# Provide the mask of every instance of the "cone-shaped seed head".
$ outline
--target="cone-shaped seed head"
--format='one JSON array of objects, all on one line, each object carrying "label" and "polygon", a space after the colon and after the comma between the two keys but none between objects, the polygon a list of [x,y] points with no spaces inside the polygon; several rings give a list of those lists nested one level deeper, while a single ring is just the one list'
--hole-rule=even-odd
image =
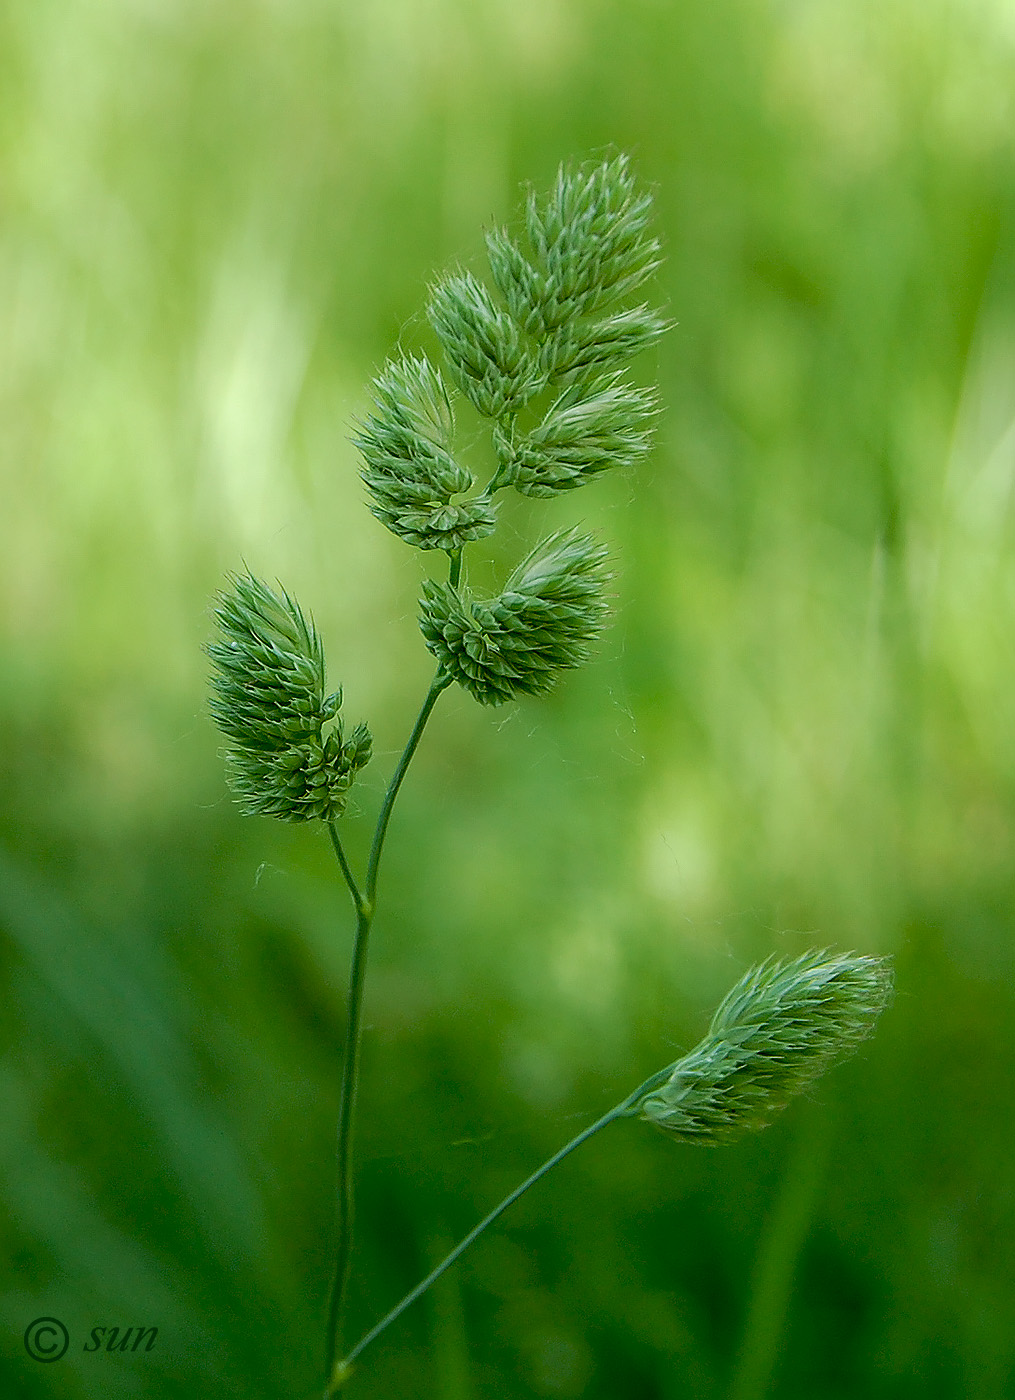
[{"label": "cone-shaped seed head", "polygon": [[588,379],[620,369],[628,359],[659,339],[669,323],[645,304],[632,308],[616,307],[647,280],[659,265],[659,243],[647,232],[652,210],[652,196],[638,189],[625,155],[599,164],[560,168],[554,187],[545,198],[529,195],[525,221],[526,249],[504,229],[495,229],[487,235],[487,249],[493,278],[515,322],[538,344],[537,362],[545,382],[561,386],[581,385]]},{"label": "cone-shaped seed head", "polygon": [[[648,452],[655,393],[633,388],[622,379],[627,361],[659,338],[669,323],[647,304],[632,306],[628,302],[659,265],[659,243],[649,232],[652,196],[638,189],[625,155],[595,164],[560,167],[554,186],[544,198],[530,194],[519,236],[497,227],[485,239],[497,296],[468,270],[444,277],[432,287],[428,313],[452,376],[479,412],[494,420],[494,441],[499,463],[494,487],[511,486],[528,495],[543,496],[580,486],[611,466],[631,466]],[[523,411],[549,388],[557,396],[536,425]],[[367,478],[383,519],[393,527],[391,503],[370,474]],[[418,532],[417,505],[413,500],[406,518],[408,528]],[[363,451],[377,447],[363,436]]]},{"label": "cone-shaped seed head", "polygon": [[888,959],[811,951],[791,961],[772,958],[750,970],[730,991],[717,1010],[705,1038],[691,1052],[647,1084],[645,1094],[632,1105],[632,1112],[681,1138],[708,1143],[724,1142],[743,1132],[764,1127],[792,1099],[835,1062],[851,1054],[872,1029],[891,996],[894,981]]},{"label": "cone-shaped seed head", "polygon": [[482,704],[499,704],[523,694],[538,694],[549,690],[563,670],[580,666],[587,658],[590,644],[602,628],[607,606],[602,592],[609,576],[605,568],[605,550],[589,536],[570,531],[555,535],[542,543],[512,574],[503,593],[491,600],[469,602],[447,584],[425,583],[420,622],[426,644],[449,676],[467,689]]},{"label": "cone-shaped seed head", "polygon": [[453,551],[493,531],[497,520],[489,502],[453,500],[473,485],[473,475],[452,457],[454,419],[449,397],[440,373],[423,357],[403,356],[388,363],[373,384],[374,409],[353,438],[365,461],[362,477],[370,493],[372,513],[390,529],[413,546]]},{"label": "cone-shaped seed head", "polygon": [[326,697],[323,648],[312,622],[283,590],[280,596],[252,575],[232,576],[229,590],[218,595],[214,612],[220,638],[206,648],[213,664],[211,713],[226,741],[227,780],[246,815],[268,815],[289,821],[330,820],[340,814],[357,771],[370,759],[371,737],[365,725],[358,725],[345,742],[340,717],[341,691]]}]

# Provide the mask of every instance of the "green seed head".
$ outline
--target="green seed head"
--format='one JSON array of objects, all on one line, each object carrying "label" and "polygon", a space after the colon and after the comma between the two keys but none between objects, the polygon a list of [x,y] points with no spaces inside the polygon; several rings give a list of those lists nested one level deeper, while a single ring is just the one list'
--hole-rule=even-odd
[{"label": "green seed head", "polygon": [[495,282],[516,319],[536,336],[554,332],[635,291],[659,265],[659,244],[647,231],[652,209],[651,195],[638,191],[626,155],[594,165],[560,166],[554,187],[543,200],[530,192],[525,219],[529,257],[504,230],[494,230],[486,240]]},{"label": "green seed head", "polygon": [[622,306],[659,266],[659,242],[647,232],[653,206],[650,194],[638,190],[625,155],[598,164],[560,167],[555,185],[546,197],[528,196],[523,233],[517,238],[499,227],[486,234],[489,265],[501,302],[468,271],[443,278],[432,288],[429,316],[454,377],[479,411],[503,424],[546,387],[568,388],[619,370],[629,358],[658,339],[669,323],[646,305]]},{"label": "green seed head", "polygon": [[358,725],[345,741],[340,716],[341,690],[326,696],[323,648],[313,623],[285,591],[278,595],[250,573],[230,578],[231,588],[218,596],[214,613],[220,637],[206,648],[213,664],[211,713],[226,741],[227,779],[245,814],[273,816],[287,821],[330,820],[340,815],[355,775],[369,760],[372,740],[366,725]]},{"label": "green seed head", "polygon": [[581,665],[588,658],[589,646],[602,628],[607,609],[603,591],[609,576],[605,568],[606,551],[590,537],[572,530],[549,537],[512,573],[503,592],[492,600],[470,601],[449,585],[425,583],[420,622],[425,642],[449,677],[467,689],[482,704],[499,704],[523,694],[537,694],[549,691],[562,671]]},{"label": "green seed head", "polygon": [[549,380],[554,383],[582,385],[591,377],[614,372],[623,367],[626,361],[655,343],[668,327],[668,322],[645,303],[595,320],[562,326],[540,348],[540,363]]},{"label": "green seed head", "polygon": [[487,234],[487,249],[493,278],[515,322],[536,342],[538,365],[546,383],[566,387],[621,369],[625,361],[657,340],[669,323],[645,304],[632,308],[619,305],[646,282],[659,265],[659,242],[647,232],[652,212],[651,195],[637,189],[626,155],[594,165],[560,168],[554,188],[542,199],[530,192],[525,216],[525,246],[502,228]]},{"label": "green seed head", "polygon": [[787,1103],[834,1063],[851,1054],[870,1033],[892,994],[893,978],[889,959],[811,951],[791,961],[772,958],[750,970],[727,995],[716,1012],[705,1038],[688,1054],[646,1084],[646,1092],[632,1104],[631,1111],[680,1138],[712,1144],[727,1141],[742,1133],[764,1127]]},{"label": "green seed head", "polygon": [[432,288],[428,315],[458,383],[480,413],[495,419],[516,411],[544,387],[546,381],[515,320],[496,304],[488,289],[469,272],[445,277]]},{"label": "green seed head", "polygon": [[583,396],[569,390],[560,395],[537,426],[526,433],[494,427],[494,440],[501,466],[501,480],[529,497],[547,496],[582,485],[607,469],[632,467],[647,454],[651,441],[650,423],[656,411],[656,397],[652,391],[635,389],[617,376],[607,376],[590,385]]},{"label": "green seed head", "polygon": [[473,475],[452,457],[454,418],[450,399],[439,371],[424,357],[404,356],[388,363],[373,384],[374,408],[353,439],[366,463],[362,475],[371,497],[371,510],[388,528],[415,547],[451,551],[492,532],[497,519],[489,502],[454,500],[473,485]]}]

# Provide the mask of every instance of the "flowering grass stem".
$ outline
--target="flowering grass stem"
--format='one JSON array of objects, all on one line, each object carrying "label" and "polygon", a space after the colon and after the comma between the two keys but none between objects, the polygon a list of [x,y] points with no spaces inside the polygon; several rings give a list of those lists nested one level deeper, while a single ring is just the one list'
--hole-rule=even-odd
[{"label": "flowering grass stem", "polygon": [[338,1239],[327,1326],[325,1375],[331,1376],[335,1364],[350,1266],[354,1223],[354,1194],[352,1150],[362,1028],[362,1007],[370,929],[374,917],[379,866],[391,813],[403,780],[439,694],[450,681],[439,671],[433,680],[385,794],[372,841],[364,887],[361,891],[349,864],[334,821],[327,823],[332,843],[356,911],[357,920],[349,982],[344,1060],[337,1137]]},{"label": "flowering grass stem", "polygon": [[[613,1120],[640,1117],[687,1141],[720,1142],[765,1125],[822,1072],[854,1051],[870,1033],[892,994],[893,979],[888,959],[812,951],[792,960],[771,958],[749,970],[723,999],[703,1040],[691,1052],[652,1075],[622,1101],[561,1148],[498,1205],[332,1369],[328,1397],[343,1387],[360,1353],[438,1280],[500,1215],[568,1155]],[[775,1299],[778,1279],[769,1291]]]},{"label": "flowering grass stem", "polygon": [[[549,692],[564,672],[585,664],[608,615],[606,588],[612,576],[603,545],[576,527],[559,530],[532,548],[493,598],[476,597],[466,585],[462,549],[497,529],[494,495],[507,486],[528,497],[551,497],[587,484],[608,470],[629,469],[648,454],[657,404],[654,390],[637,388],[625,377],[627,360],[656,342],[670,323],[647,304],[627,305],[659,265],[660,244],[649,230],[652,197],[638,190],[626,156],[563,168],[546,198],[530,195],[519,235],[496,228],[485,239],[496,295],[469,272],[442,277],[431,289],[428,316],[441,347],[449,379],[423,355],[397,355],[373,381],[373,407],[356,433],[371,510],[380,522],[415,549],[444,551],[449,561],[447,582],[423,581],[419,630],[438,667],[380,805],[362,884],[350,866],[337,827],[353,782],[371,756],[372,738],[365,723],[345,731],[341,690],[327,691],[323,645],[312,619],[284,589],[276,591],[249,573],[234,576],[215,606],[211,711],[226,741],[227,778],[244,812],[295,822],[324,820],[356,913],[337,1136],[337,1243],[326,1335],[325,1397],[343,1388],[360,1353],[441,1277],[501,1214],[575,1149],[615,1119],[639,1117],[681,1141],[716,1144],[764,1126],[832,1064],[857,1050],[891,998],[893,979],[889,959],[813,950],[792,959],[770,958],[747,972],[721,1002],[702,1041],[567,1143],[500,1203],[342,1359],[338,1359],[353,1243],[354,1207],[353,1144],[369,936],[376,909],[379,869],[393,807],[437,698],[454,681],[485,706]],[[768,1375],[791,1251],[784,1241],[763,1274],[765,1303],[752,1314],[738,1383],[744,1396],[759,1394]],[[484,489],[472,496],[475,476],[455,455],[455,400],[460,393],[490,422],[496,470]],[[800,1230],[787,1206],[786,1241]]]}]

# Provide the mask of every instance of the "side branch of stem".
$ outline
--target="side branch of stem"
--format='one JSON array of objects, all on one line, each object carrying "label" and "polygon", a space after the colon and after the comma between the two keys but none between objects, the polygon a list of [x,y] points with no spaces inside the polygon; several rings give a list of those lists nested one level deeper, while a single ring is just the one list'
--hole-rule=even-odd
[{"label": "side branch of stem", "polygon": [[354,1216],[354,1196],[352,1166],[352,1136],[359,1063],[363,993],[371,917],[371,912],[361,902],[357,909],[357,923],[350,977],[343,1073],[339,1113],[337,1165],[338,1235],[334,1276],[329,1305],[326,1372],[330,1374],[337,1349],[351,1256]]},{"label": "side branch of stem", "polygon": [[365,901],[353,874],[339,836],[336,821],[328,821],[328,828],[334,850],[344,878],[350,891],[355,909],[358,917],[366,909]]},{"label": "side branch of stem", "polygon": [[357,1343],[335,1369],[335,1382],[331,1394],[351,1372],[353,1364],[360,1354],[408,1308],[426,1292],[507,1209],[568,1155],[610,1123],[619,1118],[630,1115],[633,1096],[609,1111],[580,1133],[545,1162],[480,1221],[439,1264]]}]

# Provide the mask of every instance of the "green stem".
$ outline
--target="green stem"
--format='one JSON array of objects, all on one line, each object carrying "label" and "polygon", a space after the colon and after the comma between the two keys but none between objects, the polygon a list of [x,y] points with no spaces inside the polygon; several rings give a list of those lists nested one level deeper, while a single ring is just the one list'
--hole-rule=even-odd
[{"label": "green stem", "polygon": [[335,1394],[351,1373],[353,1364],[362,1352],[409,1307],[424,1294],[505,1211],[553,1168],[572,1152],[607,1125],[617,1119],[631,1114],[637,1093],[610,1110],[590,1126],[586,1128],[550,1158],[494,1208],[402,1301],[368,1332],[335,1367],[329,1395]]},{"label": "green stem", "polygon": [[365,888],[365,902],[372,917],[376,894],[378,870],[391,812],[403,779],[418,745],[427,721],[439,695],[450,683],[450,677],[438,669],[388,787],[377,823],[369,856]]},{"label": "green stem", "polygon": [[350,973],[343,1073],[339,1111],[337,1157],[338,1237],[334,1275],[330,1298],[326,1345],[326,1376],[331,1376],[335,1364],[351,1257],[354,1217],[352,1147],[361,1040],[362,1008],[370,928],[375,914],[378,871],[385,838],[394,802],[437,698],[450,681],[439,671],[433,680],[384,797],[371,846],[364,889],[361,893],[347,860],[334,823],[329,823],[332,844],[355,905],[357,922]]},{"label": "green stem", "polygon": [[462,548],[449,553],[449,583],[452,588],[457,588],[460,581],[462,566]]},{"label": "green stem", "polygon": [[335,819],[328,822],[328,829],[341,870],[351,894],[356,911],[358,916],[363,908],[363,898],[349,864],[339,836]]},{"label": "green stem", "polygon": [[357,909],[357,924],[350,977],[344,1061],[338,1127],[337,1172],[337,1194],[339,1213],[338,1236],[334,1274],[330,1297],[327,1336],[326,1374],[330,1374],[336,1355],[351,1256],[354,1216],[354,1195],[352,1169],[352,1145],[354,1113],[358,1076],[363,992],[371,917],[370,911],[361,901]]}]

